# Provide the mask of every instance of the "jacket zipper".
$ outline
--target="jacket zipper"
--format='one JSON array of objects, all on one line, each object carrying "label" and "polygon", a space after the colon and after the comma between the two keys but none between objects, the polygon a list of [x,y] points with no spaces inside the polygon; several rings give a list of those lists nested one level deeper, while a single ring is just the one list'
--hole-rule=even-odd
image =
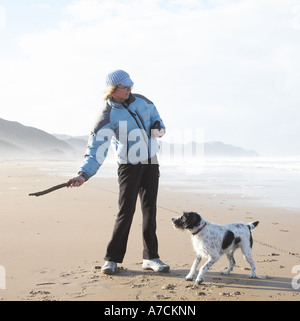
[{"label": "jacket zipper", "polygon": [[[149,142],[147,138],[144,135],[143,130],[144,130],[148,138],[150,138],[147,132],[143,122],[140,117],[138,113],[135,113],[129,110],[128,107],[125,107],[125,108],[130,114],[134,119],[138,127],[142,132],[143,137],[147,146],[148,158],[149,160],[150,158],[149,146],[148,142]],[[137,120],[135,116],[139,116],[138,117],[142,125],[142,128],[140,125]]]}]

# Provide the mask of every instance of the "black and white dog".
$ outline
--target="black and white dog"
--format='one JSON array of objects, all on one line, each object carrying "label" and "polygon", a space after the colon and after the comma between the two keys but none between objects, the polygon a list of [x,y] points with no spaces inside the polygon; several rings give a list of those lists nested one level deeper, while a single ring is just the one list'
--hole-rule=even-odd
[{"label": "black and white dog", "polygon": [[192,281],[202,257],[208,258],[207,262],[202,266],[196,279],[196,283],[199,284],[203,282],[205,273],[214,263],[218,261],[222,254],[226,254],[229,261],[229,267],[221,273],[224,274],[229,274],[235,265],[235,261],[233,255],[235,250],[240,247],[245,258],[251,266],[251,278],[259,278],[256,274],[255,264],[252,258],[252,247],[253,241],[251,231],[253,229],[258,225],[258,221],[246,224],[241,223],[237,223],[225,225],[219,225],[211,223],[203,219],[198,213],[192,212],[184,212],[181,217],[173,218],[172,219],[174,227],[179,230],[189,230],[192,234],[192,241],[194,249],[196,253],[196,258],[189,273],[185,279],[189,281]]}]

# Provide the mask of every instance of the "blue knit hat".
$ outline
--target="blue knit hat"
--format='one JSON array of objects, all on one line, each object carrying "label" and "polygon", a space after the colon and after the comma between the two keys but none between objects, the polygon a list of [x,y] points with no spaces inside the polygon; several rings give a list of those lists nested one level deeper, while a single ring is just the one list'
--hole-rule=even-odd
[{"label": "blue knit hat", "polygon": [[128,73],[122,70],[113,70],[113,71],[109,73],[106,77],[106,85],[107,87],[112,86],[122,85],[125,86],[131,86],[134,84],[130,77]]}]

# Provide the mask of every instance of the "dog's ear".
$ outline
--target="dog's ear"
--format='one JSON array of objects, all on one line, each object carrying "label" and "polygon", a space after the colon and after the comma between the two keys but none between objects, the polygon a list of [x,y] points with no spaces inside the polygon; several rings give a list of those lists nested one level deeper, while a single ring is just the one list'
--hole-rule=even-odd
[{"label": "dog's ear", "polygon": [[185,219],[185,228],[190,229],[191,229],[199,225],[201,220],[201,216],[198,213],[194,212],[186,212],[184,213]]},{"label": "dog's ear", "polygon": [[194,214],[194,219],[196,224],[199,225],[202,219],[200,214],[198,213],[194,213],[195,215]]},{"label": "dog's ear", "polygon": [[197,212],[199,219],[199,224],[201,222],[202,218],[200,214],[198,213]]}]

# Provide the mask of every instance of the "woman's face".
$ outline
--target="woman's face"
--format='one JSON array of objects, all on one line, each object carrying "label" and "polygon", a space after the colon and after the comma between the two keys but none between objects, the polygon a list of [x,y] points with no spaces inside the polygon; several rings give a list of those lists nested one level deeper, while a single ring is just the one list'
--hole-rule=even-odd
[{"label": "woman's face", "polygon": [[132,87],[133,86],[127,87],[120,85],[118,85],[112,95],[114,100],[118,103],[124,103],[129,97]]}]

